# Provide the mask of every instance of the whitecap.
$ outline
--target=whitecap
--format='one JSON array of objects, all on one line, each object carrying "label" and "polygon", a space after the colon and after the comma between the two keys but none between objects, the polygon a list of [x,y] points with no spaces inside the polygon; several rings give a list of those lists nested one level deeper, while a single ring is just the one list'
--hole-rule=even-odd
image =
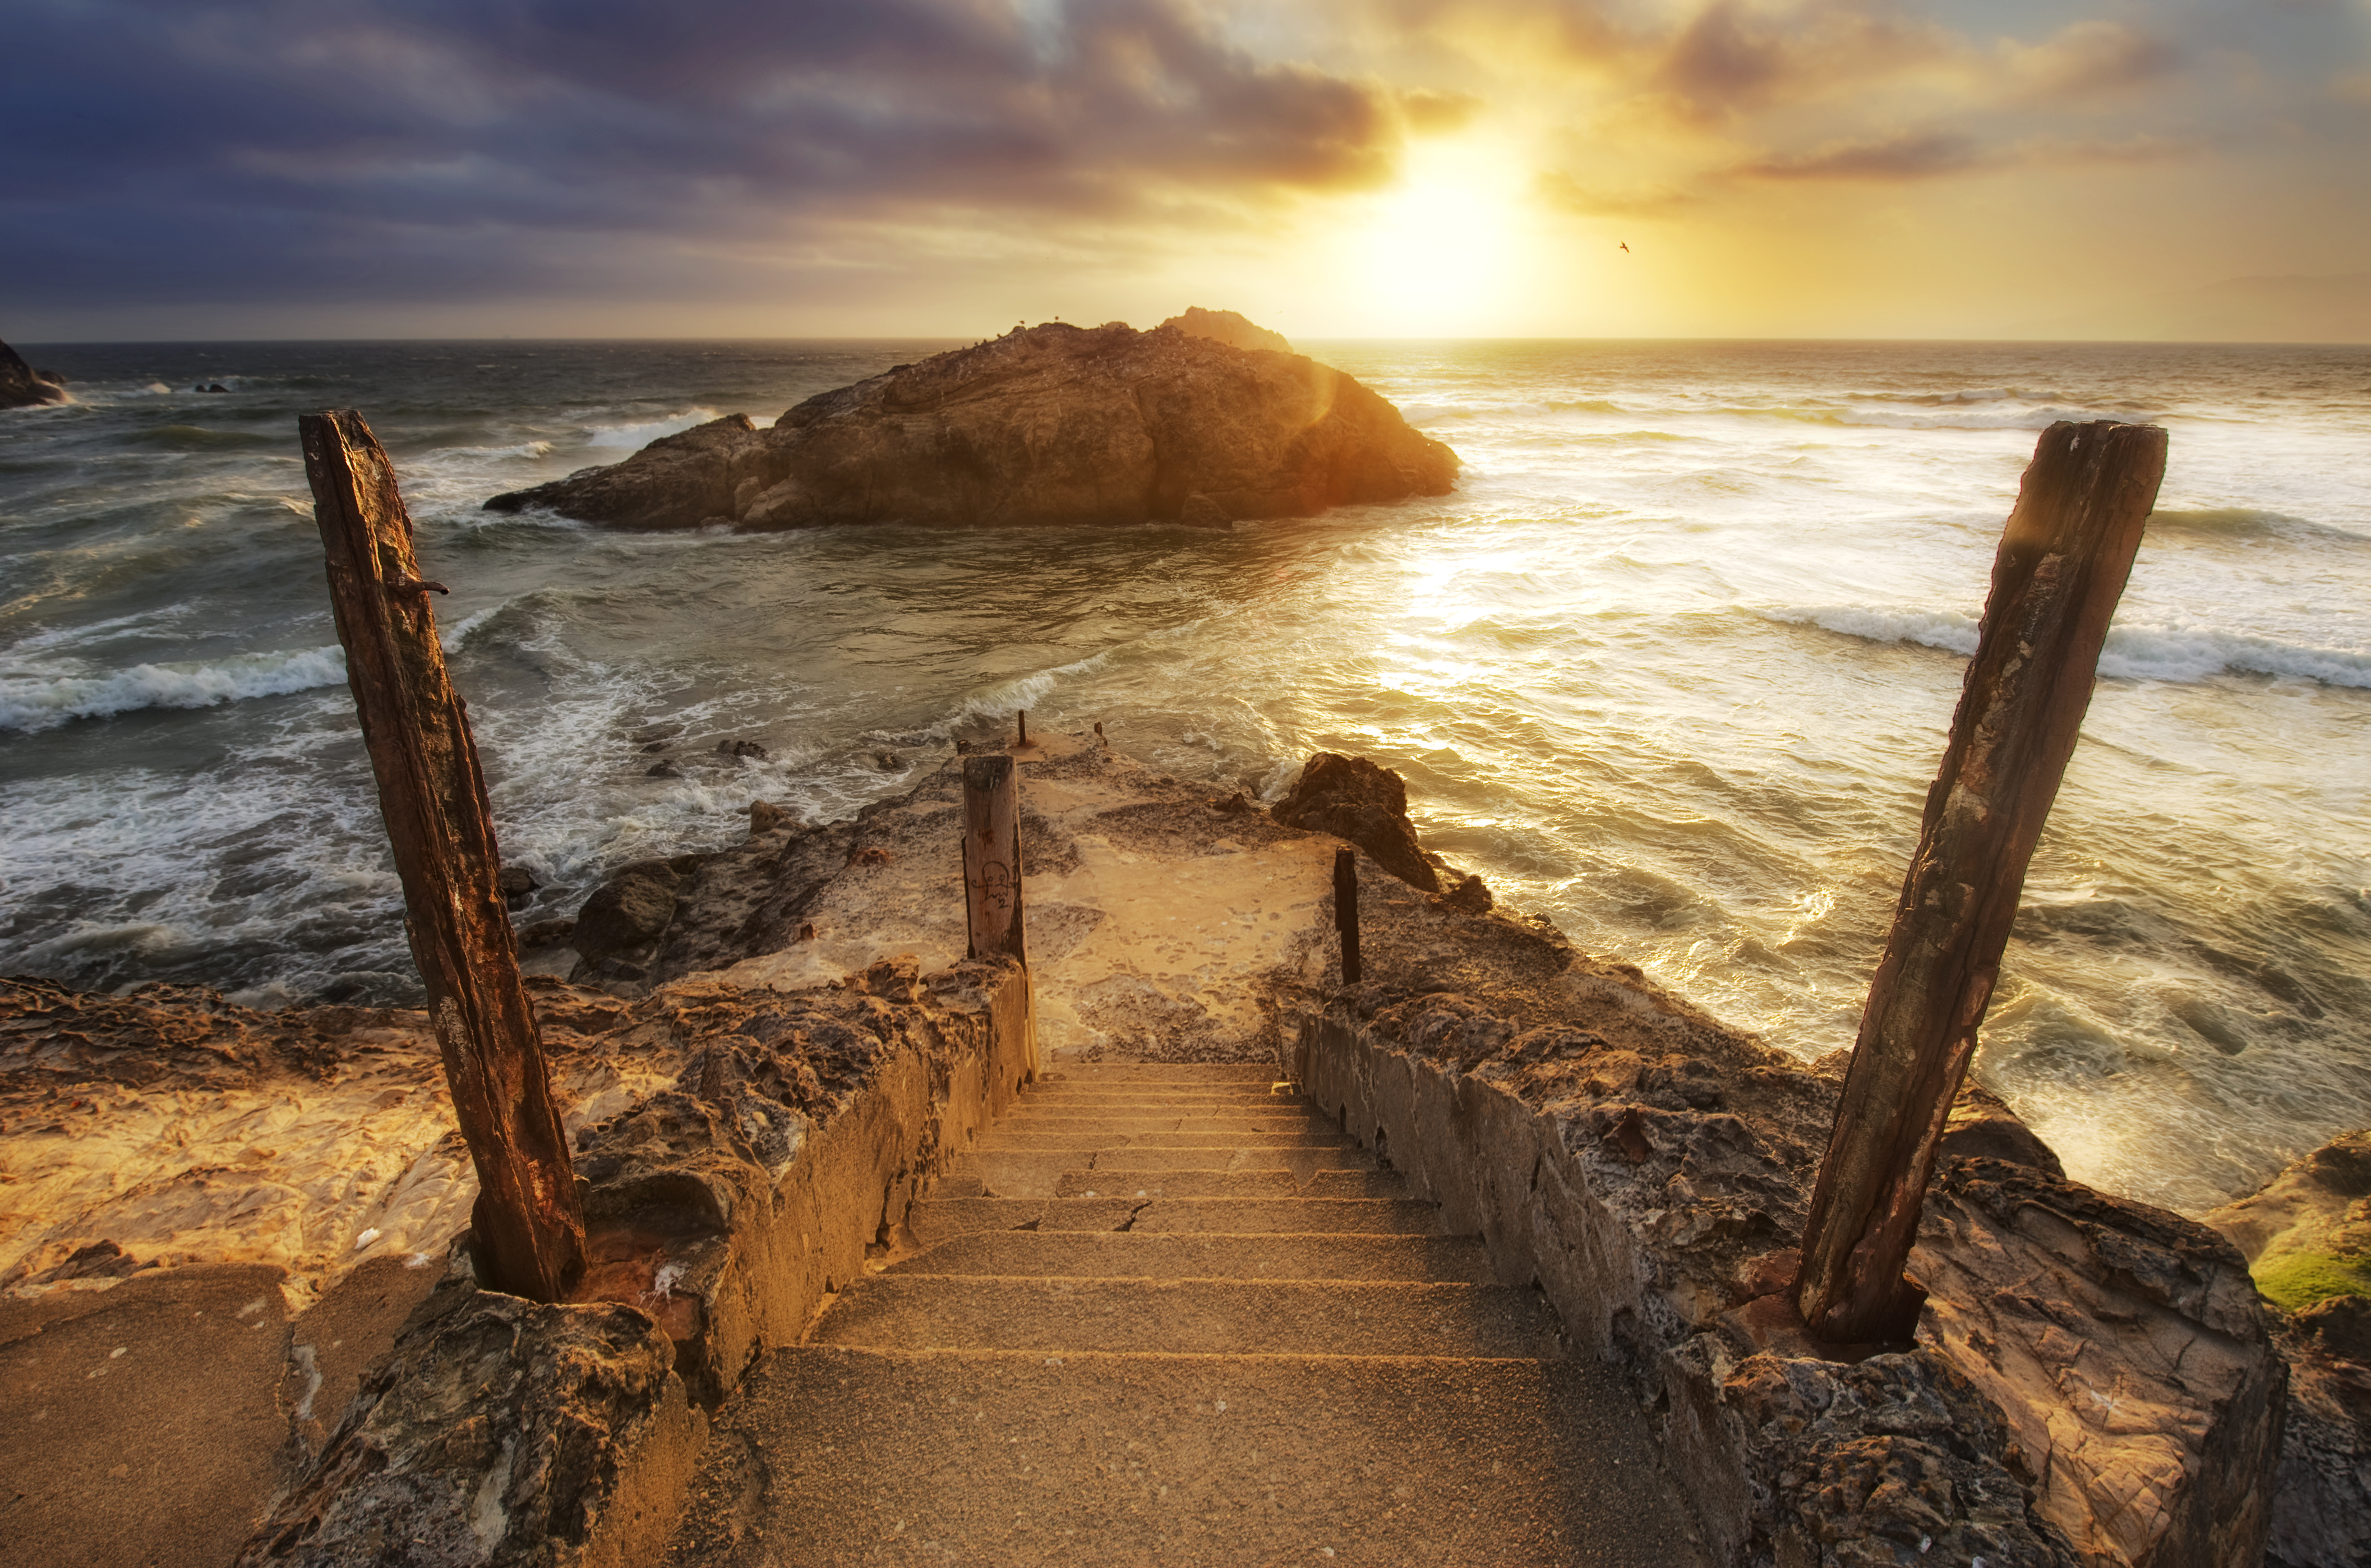
[{"label": "whitecap", "polygon": [[[2304,679],[2336,686],[2371,688],[2371,653],[2289,643],[2246,633],[2198,628],[2127,625],[2111,627],[2097,669],[2103,677],[2190,684],[2230,673]],[[1809,625],[1866,640],[1913,642],[1967,657],[1975,653],[1982,628],[1978,618],[1949,610],[1883,609],[1863,605],[1765,608],[1764,618],[1787,624]]]},{"label": "whitecap", "polygon": [[1864,606],[1776,607],[1760,612],[1768,619],[1787,624],[1813,625],[1833,632],[1873,641],[1909,641],[1970,657],[1976,650],[1980,628],[1978,619],[1950,610],[1884,609]]},{"label": "whitecap", "polygon": [[654,421],[618,425],[596,425],[590,428],[584,444],[590,447],[607,449],[637,450],[655,441],[711,421],[720,417],[715,409],[704,408],[696,408],[685,412]]},{"label": "whitecap", "polygon": [[103,674],[21,674],[0,676],[0,729],[37,732],[76,719],[107,717],[149,708],[195,709],[244,698],[283,695],[346,682],[343,649],[331,646],[308,650],[286,650],[235,656],[218,661],[166,664],[146,663]]}]

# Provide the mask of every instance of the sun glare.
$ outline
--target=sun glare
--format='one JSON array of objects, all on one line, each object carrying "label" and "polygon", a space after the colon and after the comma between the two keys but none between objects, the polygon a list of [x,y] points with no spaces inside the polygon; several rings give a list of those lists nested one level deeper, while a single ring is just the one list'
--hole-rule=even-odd
[{"label": "sun glare", "polygon": [[1347,296],[1341,303],[1380,334],[1417,336],[1484,334],[1501,330],[1521,311],[1535,236],[1530,230],[1520,162],[1489,144],[1459,140],[1417,144],[1399,184],[1373,198],[1339,236],[1344,251],[1336,274]]}]

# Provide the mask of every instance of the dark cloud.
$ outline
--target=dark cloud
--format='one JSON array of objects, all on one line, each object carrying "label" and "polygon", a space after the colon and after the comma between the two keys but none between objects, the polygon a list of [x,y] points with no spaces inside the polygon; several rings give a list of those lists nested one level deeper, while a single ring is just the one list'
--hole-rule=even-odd
[{"label": "dark cloud", "polygon": [[1775,156],[1740,165],[1731,173],[1757,179],[1908,182],[2012,169],[2168,163],[2196,157],[2202,150],[2192,144],[2144,136],[2114,141],[2039,138],[2004,145],[1985,146],[1968,135],[1941,132],[1905,133],[1873,140],[1829,142],[1804,153]]},{"label": "dark cloud", "polygon": [[1949,57],[1954,48],[1951,35],[1928,21],[1899,14],[1890,6],[1817,3],[1776,9],[1748,6],[1734,0],[1718,0],[1703,8],[1672,38],[1652,78],[1687,114],[1705,120],[1727,118],[1777,103],[1824,95],[1914,65]]},{"label": "dark cloud", "polygon": [[646,265],[656,248],[822,241],[834,224],[993,214],[995,223],[1139,220],[1183,202],[1257,204],[1284,193],[1371,186],[1391,177],[1404,128],[1469,112],[1446,95],[1411,100],[1308,65],[1263,63],[1232,46],[1189,0],[10,0],[0,35],[0,210],[12,235],[42,236],[0,259],[0,284],[19,299],[265,297],[274,288],[321,298],[363,284],[416,298],[468,297],[496,287],[599,286],[605,252],[630,251]]}]

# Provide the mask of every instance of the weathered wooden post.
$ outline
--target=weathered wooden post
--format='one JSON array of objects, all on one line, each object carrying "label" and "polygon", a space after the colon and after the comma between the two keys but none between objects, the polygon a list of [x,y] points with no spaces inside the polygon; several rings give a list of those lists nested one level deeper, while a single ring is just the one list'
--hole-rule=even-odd
[{"label": "weathered wooden post", "polygon": [[1359,924],[1356,850],[1347,846],[1336,848],[1334,868],[1335,915],[1339,942],[1341,976],[1344,986],[1359,984],[1361,978]]},{"label": "weathered wooden post", "polygon": [[1016,710],[1017,734],[1017,746],[1023,748],[1027,748],[1030,744],[1028,734],[1025,710]]},{"label": "weathered wooden post", "polygon": [[336,621],[405,897],[409,943],[423,981],[456,1113],[480,1182],[472,1219],[481,1275],[493,1287],[545,1303],[563,1298],[585,1267],[582,1210],[564,1130],[552,1097],[535,1017],[523,988],[508,913],[497,885],[500,857],[464,705],[448,682],[428,594],[445,590],[421,579],[408,517],[388,460],[358,412],[340,410],[299,417],[300,434],[322,536]]},{"label": "weathered wooden post", "polygon": [[1796,1300],[1807,1327],[1831,1343],[1863,1343],[1908,1338],[1926,1294],[1903,1275],[1940,1136],[1975,1046],[2032,855],[2088,709],[2099,651],[2162,478],[2168,436],[2156,426],[2059,421],[2041,435],[1999,546],[1977,651],[1969,666],[1939,773],[1927,796],[1921,835],[1868,1002],[1806,1228]]},{"label": "weathered wooden post", "polygon": [[1017,766],[1012,756],[990,754],[972,756],[965,761],[963,863],[966,889],[969,956],[976,959],[1006,952],[1025,962]]}]

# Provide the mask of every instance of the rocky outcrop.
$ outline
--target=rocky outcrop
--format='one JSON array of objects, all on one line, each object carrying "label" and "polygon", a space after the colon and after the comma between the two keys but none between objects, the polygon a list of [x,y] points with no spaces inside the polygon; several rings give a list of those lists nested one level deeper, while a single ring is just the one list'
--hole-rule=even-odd
[{"label": "rocky outcrop", "polygon": [[33,369],[5,342],[0,342],[0,409],[28,407],[67,402],[69,398],[61,378],[52,372]]},{"label": "rocky outcrop", "polygon": [[1211,311],[1194,306],[1182,314],[1169,318],[1161,325],[1241,349],[1265,351],[1289,354],[1294,352],[1285,336],[1255,325],[1235,311]]},{"label": "rocky outcrop", "polygon": [[1410,428],[1390,403],[1349,376],[1296,355],[1241,349],[1170,326],[1142,334],[1119,322],[1089,330],[1055,322],[914,363],[797,405],[762,432],[739,413],[653,444],[627,461],[487,501],[487,509],[506,513],[538,507],[596,525],[660,529],[726,525],[750,530],[887,523],[958,526],[1168,522],[1217,526],[1239,520],[1313,515],[1335,505],[1448,492],[1458,467],[1453,452]]},{"label": "rocky outcrop", "polygon": [[[1270,810],[1275,820],[1287,825],[1333,834],[1366,850],[1378,864],[1411,885],[1430,893],[1440,891],[1440,877],[1422,850],[1407,814],[1405,780],[1394,771],[1362,758],[1321,752],[1313,754],[1284,798]],[[1487,907],[1486,893],[1481,896],[1482,907]]]},{"label": "rocky outcrop", "polygon": [[2277,1335],[2291,1369],[2285,1426],[2266,1562],[2269,1568],[2350,1568],[2371,1560],[2371,1129],[2344,1133],[2294,1162],[2258,1191],[2204,1216],[2248,1257],[2258,1288],[2277,1306],[2287,1309]]}]

